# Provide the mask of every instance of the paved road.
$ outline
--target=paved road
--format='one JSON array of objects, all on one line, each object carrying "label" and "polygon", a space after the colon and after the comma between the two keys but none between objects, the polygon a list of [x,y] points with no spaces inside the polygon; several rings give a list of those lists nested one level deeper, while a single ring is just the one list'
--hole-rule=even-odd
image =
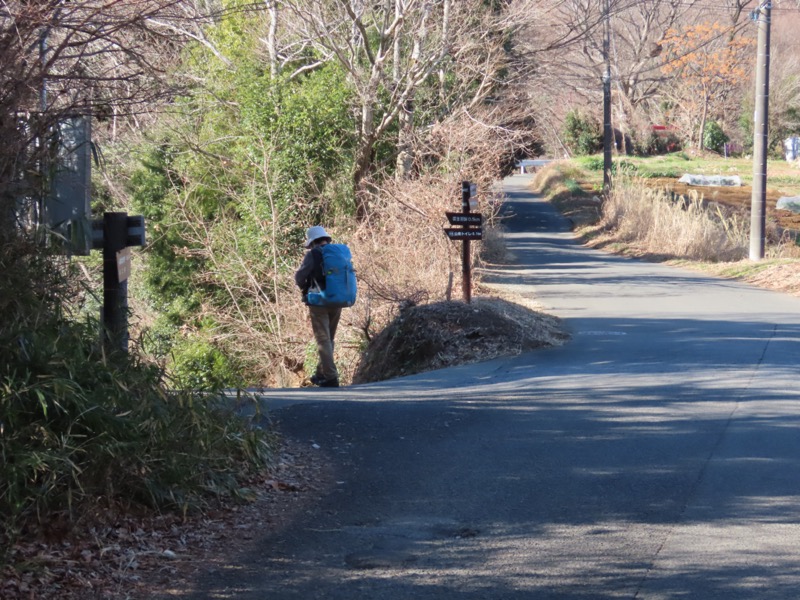
[{"label": "paved road", "polygon": [[800,406],[795,378],[800,360],[800,300],[671,268],[609,256],[576,246],[560,217],[526,191],[527,175],[505,179],[512,265],[492,272],[492,281],[539,300],[549,311],[565,319],[574,339],[560,348],[366,386],[311,392],[277,390],[265,395],[286,432],[319,447],[336,461],[336,483],[317,508],[301,517],[287,529],[260,541],[258,552],[201,580],[191,598],[288,599],[612,599],[792,599],[800,597]]}]

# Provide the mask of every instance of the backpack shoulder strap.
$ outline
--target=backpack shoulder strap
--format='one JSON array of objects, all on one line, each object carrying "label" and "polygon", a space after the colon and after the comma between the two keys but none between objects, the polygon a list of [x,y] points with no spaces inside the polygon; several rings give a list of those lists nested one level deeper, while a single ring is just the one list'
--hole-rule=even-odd
[{"label": "backpack shoulder strap", "polygon": [[317,285],[323,290],[325,285],[324,266],[324,260],[323,253],[319,247],[317,247],[310,250],[313,262],[313,267],[309,278],[318,284]]}]

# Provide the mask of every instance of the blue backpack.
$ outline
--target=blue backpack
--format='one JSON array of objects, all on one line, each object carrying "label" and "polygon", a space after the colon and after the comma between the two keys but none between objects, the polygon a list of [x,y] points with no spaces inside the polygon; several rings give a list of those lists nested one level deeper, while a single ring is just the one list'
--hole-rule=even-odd
[{"label": "blue backpack", "polygon": [[322,245],[319,249],[322,255],[322,270],[325,280],[324,290],[313,288],[308,292],[307,301],[309,305],[333,307],[352,307],[356,301],[357,287],[355,273],[352,263],[352,256],[349,248],[344,244],[329,244]]}]

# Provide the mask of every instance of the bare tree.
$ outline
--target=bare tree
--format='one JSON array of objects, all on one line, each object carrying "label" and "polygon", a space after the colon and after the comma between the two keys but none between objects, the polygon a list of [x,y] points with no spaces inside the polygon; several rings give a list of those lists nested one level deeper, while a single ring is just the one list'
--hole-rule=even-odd
[{"label": "bare tree", "polygon": [[[756,3],[751,0],[724,0],[723,4],[728,12],[730,20],[731,31],[735,31],[736,26],[739,25],[748,7],[753,7]],[[713,4],[709,7],[712,9],[716,8],[718,5]]]},{"label": "bare tree", "polygon": [[608,24],[610,31],[610,53],[606,59],[603,42],[605,14],[601,3],[584,0],[571,0],[559,4],[540,32],[542,38],[549,41],[543,46],[548,50],[542,54],[543,74],[551,79],[556,90],[570,90],[575,97],[590,105],[599,106],[602,89],[601,83],[606,60],[611,64],[614,93],[614,109],[617,126],[621,131],[622,150],[626,151],[627,133],[633,129],[632,122],[638,119],[647,122],[645,115],[649,104],[658,97],[667,78],[660,68],[663,61],[662,46],[666,33],[680,23],[693,22],[699,17],[699,0],[610,0],[609,5]]},{"label": "bare tree", "polygon": [[[773,137],[792,134],[796,135],[800,134],[800,75],[800,58],[795,54],[790,54],[783,60],[776,60],[774,69],[771,74],[773,81],[770,92],[770,131]],[[775,143],[781,139],[770,141]],[[776,58],[780,57],[779,53]]]},{"label": "bare tree", "polygon": [[[285,15],[281,29],[284,35],[282,48],[314,47],[313,58],[293,65],[295,69],[313,68],[325,61],[336,61],[348,74],[358,99],[358,140],[352,177],[355,191],[358,217],[362,219],[367,215],[369,194],[364,183],[374,166],[374,153],[377,142],[399,121],[398,173],[403,176],[410,172],[413,161],[411,140],[419,109],[419,91],[438,83],[438,118],[456,107],[475,106],[488,98],[496,91],[508,54],[504,49],[510,25],[505,9],[494,9],[477,0],[381,0],[374,2],[359,0],[289,0],[279,3]],[[272,54],[279,56],[283,52],[279,49]]]},{"label": "bare tree", "polygon": [[[173,91],[163,85],[176,52],[185,40],[198,37],[188,33],[201,31],[196,24],[206,3],[195,0],[44,0],[37,2],[5,0],[0,7],[0,129],[4,144],[0,152],[0,189],[4,214],[17,209],[21,198],[30,196],[30,188],[38,186],[46,176],[43,167],[46,154],[52,151],[49,141],[58,124],[68,115],[91,115],[99,120],[135,119]],[[5,227],[12,219],[6,218],[1,220]]]},{"label": "bare tree", "polygon": [[415,89],[430,76],[448,54],[441,33],[448,25],[434,19],[434,10],[443,10],[450,1],[434,2],[422,0],[386,0],[368,3],[361,0],[301,0],[284,3],[299,27],[295,32],[295,39],[311,41],[322,59],[335,60],[347,71],[356,91],[359,103],[359,126],[353,181],[357,196],[357,216],[363,220],[367,212],[367,196],[362,185],[372,165],[375,143],[404,111],[407,119],[412,104]]}]

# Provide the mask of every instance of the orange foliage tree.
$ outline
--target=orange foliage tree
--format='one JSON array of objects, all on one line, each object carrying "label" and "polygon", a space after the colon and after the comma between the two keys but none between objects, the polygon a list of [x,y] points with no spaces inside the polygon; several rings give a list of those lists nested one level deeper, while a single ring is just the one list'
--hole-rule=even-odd
[{"label": "orange foliage tree", "polygon": [[674,124],[678,130],[683,130],[687,138],[703,150],[705,126],[710,117],[718,117],[745,81],[749,81],[748,64],[752,56],[754,41],[751,37],[737,36],[731,27],[715,22],[710,24],[702,23],[668,31],[662,43],[666,60],[661,69],[665,75],[673,78],[673,85],[668,86],[668,94],[678,110],[673,113]]}]

